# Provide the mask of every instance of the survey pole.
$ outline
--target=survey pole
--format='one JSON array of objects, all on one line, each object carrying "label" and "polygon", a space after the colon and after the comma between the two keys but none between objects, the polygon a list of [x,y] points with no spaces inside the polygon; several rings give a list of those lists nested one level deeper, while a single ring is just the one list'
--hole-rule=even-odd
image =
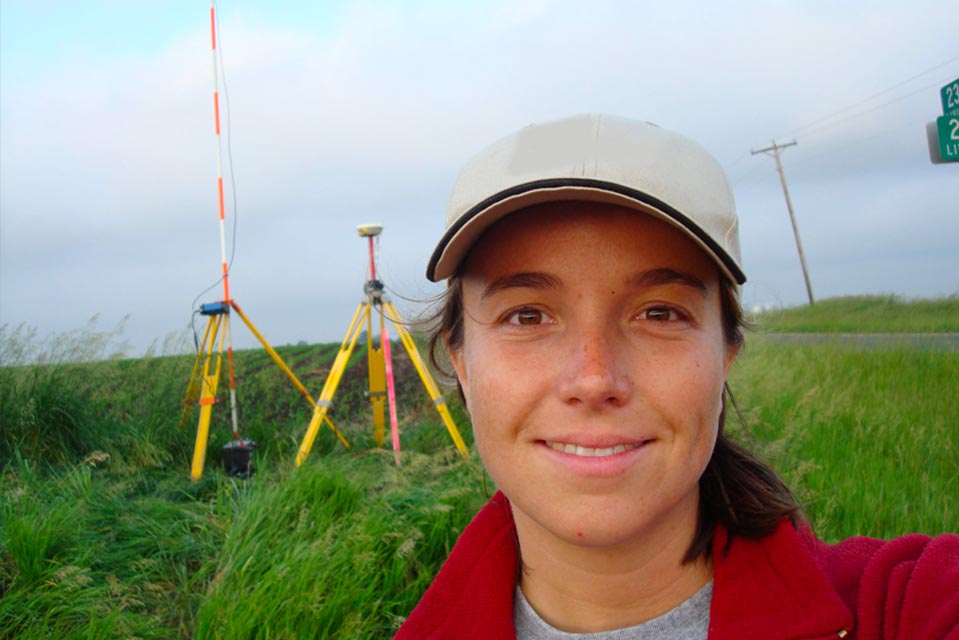
[{"label": "survey pole", "polygon": [[779,150],[798,144],[794,141],[780,145],[773,141],[771,146],[763,149],[755,150],[751,150],[753,155],[760,153],[771,153],[776,162],[777,169],[781,182],[792,226],[806,286],[810,306],[814,304],[814,297],[803,248],[789,192],[787,183],[781,161]]}]

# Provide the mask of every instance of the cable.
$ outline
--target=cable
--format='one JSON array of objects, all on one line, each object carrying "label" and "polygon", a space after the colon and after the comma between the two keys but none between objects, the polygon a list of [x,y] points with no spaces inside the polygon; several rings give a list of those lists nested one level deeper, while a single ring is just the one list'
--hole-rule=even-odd
[{"label": "cable", "polygon": [[[801,137],[796,135],[804,131],[803,139],[816,138],[851,119],[865,115],[897,103],[926,90],[949,81],[953,74],[940,80],[930,83],[881,103],[863,108],[868,103],[883,95],[887,94],[954,62],[959,61],[959,57],[953,57],[869,96],[855,104],[846,106],[807,123],[795,129],[788,135],[777,136],[772,139],[783,139],[791,137]],[[914,122],[886,128],[883,132],[854,136],[850,140],[859,141],[873,139],[894,129],[899,129]],[[829,148],[810,155],[800,157],[796,160],[801,164],[830,153]],[[758,168],[755,167],[730,181],[735,185],[753,176]],[[847,112],[858,107],[861,109],[852,113]],[[821,145],[824,139],[820,138],[817,143]],[[738,159],[732,166],[738,165]]]},{"label": "cable", "polygon": [[200,311],[197,308],[197,304],[200,298],[219,285],[222,281],[222,277],[220,277],[212,284],[197,295],[191,304],[191,319],[190,323],[194,334],[194,344],[195,342],[197,352],[199,352],[199,346],[197,338],[197,333],[195,325],[195,320]]},{"label": "cable", "polygon": [[753,167],[741,175],[731,180],[732,185],[735,186],[749,178],[753,177],[756,172],[761,169],[767,169],[771,173],[775,173],[775,169],[769,166],[768,163],[754,163]]},{"label": "cable", "polygon": [[[192,328],[195,350],[198,354],[200,351],[200,347],[196,328],[195,323],[196,316],[199,314],[199,310],[194,310],[191,316],[191,328]],[[195,306],[195,300],[194,303]]]},{"label": "cable", "polygon": [[853,104],[834,111],[808,123],[802,125],[786,135],[776,137],[781,138],[796,137],[799,133],[824,121],[832,118],[851,109],[862,106],[863,104],[932,72],[954,62],[959,61],[959,55],[927,69],[913,76],[875,93]]},{"label": "cable", "polygon": [[923,86],[911,92],[864,110],[852,113],[830,123],[825,124],[817,128],[813,128],[811,132],[807,133],[806,137],[815,136],[822,132],[839,125],[853,118],[865,115],[899,102],[916,94],[948,81],[948,77]]},{"label": "cable", "polygon": [[[218,72],[223,84],[227,146],[228,165],[231,184],[231,190],[233,209],[233,214],[232,218],[233,224],[230,257],[227,267],[227,274],[231,272],[234,260],[237,243],[237,227],[238,219],[237,194],[232,154],[230,101],[222,53],[222,41],[219,26],[219,11],[216,1],[213,0],[216,37],[218,44],[216,52],[219,63]],[[191,304],[191,324],[194,334],[194,342],[197,343],[196,337],[195,320],[196,313],[195,309],[200,298],[223,282],[222,274],[217,280],[198,294]]]},{"label": "cable", "polygon": [[752,155],[747,152],[741,155],[735,160],[725,166],[726,172],[727,174],[731,172],[732,169],[746,158]]},{"label": "cable", "polygon": [[[898,131],[907,127],[917,127],[928,118],[924,118],[918,121],[912,120],[893,127],[888,127],[878,132],[854,137],[849,140],[860,143],[875,139],[886,135],[893,131]],[[797,154],[795,159],[790,163],[794,166],[802,166],[807,164],[811,161],[826,155],[836,153],[838,149],[832,148],[827,148],[820,151],[807,155]]]},{"label": "cable", "polygon": [[231,192],[233,204],[233,228],[230,259],[228,265],[228,273],[232,268],[236,247],[238,216],[236,187],[232,154],[230,102],[225,67],[222,54],[222,37],[219,30],[219,9],[214,0],[218,46],[217,51],[219,62],[219,72],[223,83],[224,101],[226,121],[227,154],[231,185]]}]

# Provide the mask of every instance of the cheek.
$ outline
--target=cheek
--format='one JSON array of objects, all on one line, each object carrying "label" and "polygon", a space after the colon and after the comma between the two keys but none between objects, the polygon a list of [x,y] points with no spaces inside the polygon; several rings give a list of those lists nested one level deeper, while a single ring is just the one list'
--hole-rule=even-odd
[{"label": "cheek", "polygon": [[681,397],[689,408],[700,408],[718,406],[725,381],[725,368],[723,360],[710,349],[700,349],[690,352],[672,352],[665,355],[662,371],[670,371],[652,379],[661,388],[663,393],[671,393],[676,397]]},{"label": "cheek", "polygon": [[725,367],[722,358],[713,358],[706,362],[702,363],[699,371],[701,375],[700,382],[695,391],[696,398],[690,398],[689,406],[698,408],[696,417],[698,421],[697,448],[700,453],[700,466],[704,469],[712,454],[719,431],[719,422],[723,407],[723,396],[725,380]]},{"label": "cheek", "polygon": [[546,394],[540,386],[542,377],[529,375],[528,358],[520,358],[492,342],[468,336],[460,357],[457,369],[471,420],[475,441],[482,457],[486,459],[488,453],[497,451],[498,443],[512,440],[530,419]]},{"label": "cheek", "polygon": [[501,397],[502,390],[496,387],[496,375],[487,376],[488,372],[483,362],[479,362],[468,356],[465,360],[465,381],[461,381],[472,428],[474,442],[480,458],[496,484],[502,480],[498,471],[500,466],[499,462],[503,449],[501,445],[504,438],[502,423],[505,408],[503,400],[492,400]]},{"label": "cheek", "polygon": [[477,327],[473,321],[467,321],[464,328],[463,344],[459,351],[454,365],[459,380],[464,389],[464,394],[473,405],[484,400],[489,393],[496,393],[499,381],[510,378],[509,365],[510,361],[498,346],[495,340],[489,339],[482,327]]},{"label": "cheek", "polygon": [[502,406],[504,393],[509,392],[501,384],[503,380],[510,379],[496,368],[496,359],[491,357],[481,349],[470,350],[466,348],[462,362],[460,380],[467,406],[474,424],[474,429],[485,427],[490,417],[490,411],[497,406]]},{"label": "cheek", "polygon": [[486,367],[483,361],[483,347],[477,349],[475,339],[467,335],[463,345],[455,354],[451,354],[451,359],[473,426],[473,430],[477,435],[484,421],[482,417],[484,413],[483,400],[489,395]]},{"label": "cheek", "polygon": [[692,456],[689,462],[694,466],[709,459],[718,433],[718,425],[723,403],[724,363],[721,357],[715,357],[709,349],[702,356],[689,359],[686,365],[674,371],[676,375],[668,381],[664,377],[658,380],[655,388],[650,390],[651,402],[658,404],[660,411],[677,426],[678,436],[687,438]]}]

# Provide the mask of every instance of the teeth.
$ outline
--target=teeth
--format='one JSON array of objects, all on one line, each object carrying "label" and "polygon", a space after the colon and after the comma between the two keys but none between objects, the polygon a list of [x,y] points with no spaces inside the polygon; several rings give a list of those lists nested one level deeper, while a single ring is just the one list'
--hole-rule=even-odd
[{"label": "teeth", "polygon": [[598,448],[584,447],[571,444],[547,441],[546,444],[551,448],[568,454],[586,457],[600,457],[613,455],[637,448],[639,444],[620,445],[604,448]]}]

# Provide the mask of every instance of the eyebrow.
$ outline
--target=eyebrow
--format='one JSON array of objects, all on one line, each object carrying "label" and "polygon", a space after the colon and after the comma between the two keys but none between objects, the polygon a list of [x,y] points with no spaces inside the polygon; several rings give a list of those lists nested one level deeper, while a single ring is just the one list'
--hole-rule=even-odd
[{"label": "eyebrow", "polygon": [[688,273],[668,268],[657,268],[635,274],[627,279],[627,283],[633,286],[642,287],[649,287],[676,284],[687,286],[696,289],[701,292],[705,298],[708,294],[708,289],[705,283],[700,279]]},{"label": "eyebrow", "polygon": [[[705,298],[708,294],[708,288],[702,280],[688,273],[683,272],[668,268],[657,268],[634,274],[626,279],[627,284],[636,287],[645,288],[675,284],[690,287],[700,292]],[[482,301],[498,292],[513,288],[548,289],[560,289],[562,284],[559,278],[546,273],[538,272],[519,272],[498,278],[485,287],[481,296]]]},{"label": "eyebrow", "polygon": [[498,278],[486,286],[481,296],[481,301],[498,292],[513,288],[550,289],[556,289],[560,288],[561,284],[560,280],[554,276],[540,272],[522,272],[511,274]]}]

